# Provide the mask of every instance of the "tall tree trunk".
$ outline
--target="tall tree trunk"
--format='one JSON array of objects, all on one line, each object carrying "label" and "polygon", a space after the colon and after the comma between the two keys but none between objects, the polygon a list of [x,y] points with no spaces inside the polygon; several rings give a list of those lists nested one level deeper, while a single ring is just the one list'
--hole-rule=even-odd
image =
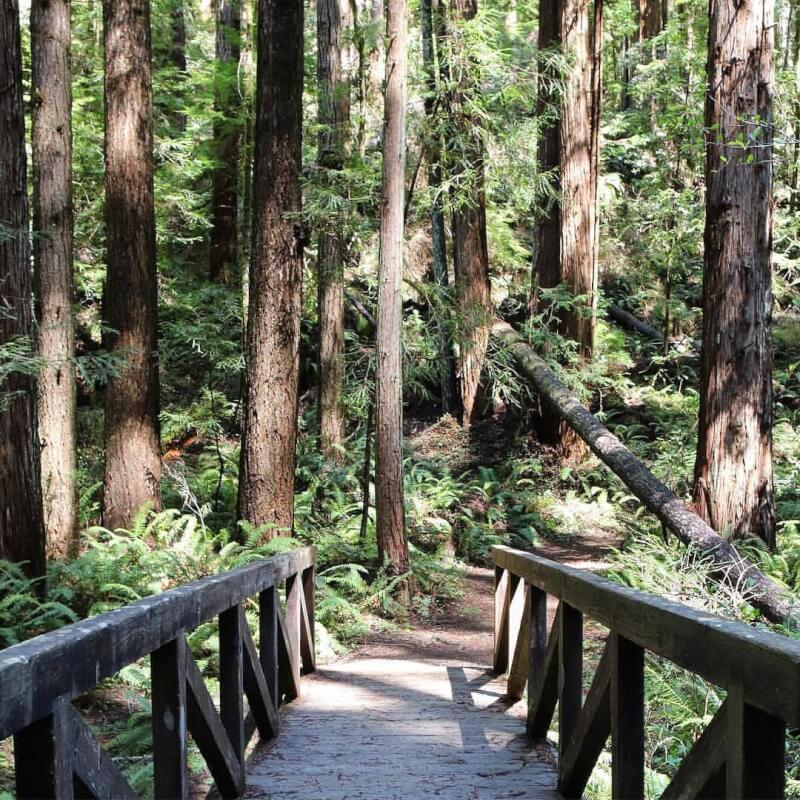
[{"label": "tall tree trunk", "polygon": [[[408,571],[410,562],[405,530],[403,471],[402,414],[403,396],[401,342],[402,308],[401,288],[404,246],[404,193],[405,185],[407,74],[407,8],[405,0],[387,0],[386,13],[387,42],[383,147],[383,173],[376,348],[376,509],[378,555],[390,574],[399,575]],[[407,583],[401,594],[408,598]]]},{"label": "tall tree trunk", "polygon": [[[452,222],[453,255],[456,292],[458,299],[461,325],[459,361],[462,419],[465,426],[471,425],[479,412],[480,380],[488,346],[489,331],[492,314],[484,184],[484,149],[478,120],[470,116],[466,107],[469,94],[475,91],[473,71],[475,67],[456,31],[451,32],[452,54],[449,64],[455,85],[452,102],[453,135],[448,143],[452,177],[454,182]],[[457,23],[474,19],[478,11],[477,0],[451,0],[452,19]]]},{"label": "tall tree trunk", "polygon": [[[183,105],[184,96],[183,85],[185,81],[187,69],[186,48],[186,26],[184,0],[173,0],[174,4],[171,12],[172,30],[170,54],[170,61],[178,76],[177,99],[179,106]],[[184,131],[186,126],[186,114],[180,107],[174,115],[176,128],[180,131]]]},{"label": "tall tree trunk", "polygon": [[[432,0],[421,0],[420,6],[423,60],[426,82],[425,108],[429,128],[426,139],[426,158],[428,165],[428,181],[432,193],[431,216],[433,277],[443,300],[448,286],[448,270],[444,211],[441,193],[442,181],[442,161],[443,153],[439,101],[441,91],[437,66],[435,33],[440,38],[444,28],[444,17],[443,0],[438,0],[435,13]],[[439,345],[439,368],[441,408],[443,413],[458,413],[458,403],[455,379],[455,369],[446,316],[446,310],[440,302],[434,305]]]},{"label": "tall tree trunk", "polygon": [[104,523],[108,528],[129,527],[144,504],[160,509],[159,375],[157,362],[158,300],[154,204],[150,10],[149,0],[104,0],[105,84],[105,123],[107,274],[104,298],[104,314],[107,325],[106,349],[125,360],[119,374],[109,380],[106,392],[105,427]]},{"label": "tall tree trunk", "polygon": [[[320,233],[318,255],[319,381],[318,406],[321,453],[328,460],[341,461],[345,427],[342,397],[344,337],[344,276],[343,272],[345,249],[342,220],[335,220]],[[349,0],[317,0],[319,114],[319,163],[322,182],[336,186],[338,173],[343,169],[350,115],[350,82],[343,65],[343,32],[351,26]]]},{"label": "tall tree trunk", "polygon": [[772,300],[771,285],[772,216],[772,4],[767,0],[739,3],[734,0],[712,0],[709,13],[708,86],[706,109],[706,208],[703,339],[701,369],[701,396],[694,496],[698,512],[718,531],[730,530],[734,537],[757,535],[771,546],[775,545],[775,513],[772,479],[772,353],[770,333]]},{"label": "tall tree trunk", "polygon": [[[29,262],[29,244],[25,140],[19,10],[17,0],[0,0],[0,182],[0,348],[18,341],[24,351],[30,351],[33,337],[32,290]],[[6,374],[0,383],[0,558],[15,562],[27,562],[27,570],[34,576],[43,575],[45,570],[45,544],[40,476],[40,452],[35,404],[36,396],[36,381],[30,370],[18,368]]]},{"label": "tall tree trunk", "polygon": [[76,479],[77,459],[76,404],[76,376],[74,360],[73,281],[73,230],[70,49],[71,45],[70,0],[34,0],[31,13],[32,83],[32,155],[34,198],[34,256],[38,318],[38,352],[44,363],[39,379],[38,412],[45,528],[48,554],[53,557],[65,557],[75,546],[78,521]]},{"label": "tall tree trunk", "polygon": [[246,340],[246,381],[240,469],[239,516],[253,524],[273,526],[263,534],[266,539],[292,529],[298,400],[300,322],[301,318],[303,251],[307,236],[301,219],[302,109],[303,75],[303,0],[258,0],[258,58],[253,192],[252,248],[249,284],[249,309]]},{"label": "tall tree trunk", "polygon": [[[554,321],[563,336],[576,342],[579,356],[590,360],[593,348],[597,284],[597,236],[596,205],[597,197],[602,3],[598,0],[591,19],[590,0],[541,0],[539,42],[541,50],[560,44],[569,66],[563,81],[558,117],[543,133],[539,148],[540,170],[554,173],[559,200],[552,201],[539,225],[539,238],[533,277],[532,303],[542,308],[539,290],[565,285],[577,299],[572,308],[558,312]],[[545,414],[541,431],[545,440],[560,444],[563,456],[570,461],[579,460],[586,451],[585,446],[555,414]],[[540,114],[554,98],[542,96],[539,100]]]},{"label": "tall tree trunk", "polygon": [[210,280],[230,285],[238,275],[238,170],[242,129],[238,85],[238,68],[240,57],[241,19],[241,0],[219,0],[216,18],[216,59],[219,73],[215,89],[215,109],[218,115],[214,125],[214,147],[217,164],[214,170],[212,193],[212,224],[210,238]]}]

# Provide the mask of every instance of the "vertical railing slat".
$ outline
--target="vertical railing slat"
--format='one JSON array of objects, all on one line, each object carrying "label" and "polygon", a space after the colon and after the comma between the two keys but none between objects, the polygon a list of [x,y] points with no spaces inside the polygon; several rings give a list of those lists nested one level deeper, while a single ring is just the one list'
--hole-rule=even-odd
[{"label": "vertical railing slat", "polygon": [[559,703],[558,707],[559,727],[559,757],[563,756],[576,725],[582,704],[583,636],[583,614],[577,609],[562,601],[562,612],[560,618],[559,667]]},{"label": "vertical railing slat", "polygon": [[301,601],[300,594],[303,589],[301,576],[296,573],[286,579],[286,594],[285,617],[291,651],[293,655],[292,661],[295,671],[295,683],[299,688],[300,680],[301,652],[300,648],[301,628],[302,621],[301,616]]},{"label": "vertical railing slat", "polygon": [[531,583],[529,608],[530,618],[530,629],[528,675],[527,719],[526,728],[528,735],[531,735],[531,722],[535,714],[533,688],[539,674],[543,668],[547,646],[547,593]]},{"label": "vertical railing slat", "polygon": [[303,643],[302,652],[302,666],[304,674],[314,673],[316,666],[315,641],[315,568],[313,564],[302,572],[302,586],[308,625],[307,626],[308,636],[306,637],[306,626],[303,626],[301,639]]},{"label": "vertical railing slat", "polygon": [[279,681],[279,666],[278,643],[279,632],[277,616],[278,610],[278,602],[277,587],[273,585],[261,592],[259,596],[259,627],[260,659],[262,668],[275,709],[278,710],[280,704]]},{"label": "vertical railing slat", "polygon": [[729,688],[727,698],[727,735],[726,798],[740,800],[776,800],[784,797],[785,785],[785,725],[783,721],[745,702],[742,690],[739,686]]},{"label": "vertical railing slat", "polygon": [[636,800],[644,797],[644,744],[645,740],[644,717],[644,651],[640,646],[612,632],[611,707],[612,749],[612,799],[617,800]]},{"label": "vertical railing slat", "polygon": [[219,614],[220,680],[220,718],[227,734],[234,752],[243,769],[245,742],[244,738],[243,677],[242,625],[246,624],[239,604]]},{"label": "vertical railing slat", "polygon": [[510,599],[508,590],[510,577],[509,572],[501,567],[495,566],[495,575],[494,618],[494,650],[493,667],[495,672],[499,674],[504,673],[508,666],[509,616],[509,609]]},{"label": "vertical railing slat", "polygon": [[52,714],[18,731],[14,736],[14,757],[16,788],[16,797],[22,800],[40,800],[44,798],[56,798],[60,800],[72,800],[74,795],[73,784],[73,757],[75,738],[70,721],[68,700],[62,697],[56,701]]},{"label": "vertical railing slat", "polygon": [[186,671],[186,643],[182,631],[178,637],[151,654],[151,685],[154,773],[154,795],[156,799],[183,800],[189,796],[187,765]]}]

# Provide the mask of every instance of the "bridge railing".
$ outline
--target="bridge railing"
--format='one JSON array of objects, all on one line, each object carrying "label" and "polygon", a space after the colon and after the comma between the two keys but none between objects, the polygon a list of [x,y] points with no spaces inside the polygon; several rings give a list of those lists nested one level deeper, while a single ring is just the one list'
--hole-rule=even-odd
[{"label": "bridge railing", "polygon": [[[190,790],[187,766],[187,733],[192,735],[222,796],[237,797],[245,790],[245,750],[256,729],[264,740],[278,736],[278,707],[300,694],[300,674],[314,671],[314,597],[316,548],[310,547],[270,558],[176,588],[0,651],[0,741],[13,735],[17,798],[132,798],[136,795],[71,702],[129,664],[150,656],[155,798],[188,798]],[[219,625],[219,712],[215,705],[185,639],[188,631],[216,617]],[[258,597],[260,650],[256,648],[244,615],[243,602]],[[285,605],[280,604],[278,589],[285,581]],[[245,696],[250,710],[245,716]]]},{"label": "bridge railing", "polygon": [[[725,701],[685,758],[664,793],[661,800],[700,798],[770,799],[784,797],[785,729],[800,727],[800,642],[724,619],[531,554],[499,546],[492,549],[495,568],[495,671],[508,674],[508,695],[519,700],[528,686],[527,732],[531,738],[545,738],[558,705],[559,792],[567,798],[579,798],[610,735],[611,739],[612,797],[627,800],[644,797],[645,715],[645,650],[658,655],[726,690]],[[585,700],[583,694],[583,639],[585,617],[609,628],[605,648]],[[548,636],[547,595],[559,601]]]}]

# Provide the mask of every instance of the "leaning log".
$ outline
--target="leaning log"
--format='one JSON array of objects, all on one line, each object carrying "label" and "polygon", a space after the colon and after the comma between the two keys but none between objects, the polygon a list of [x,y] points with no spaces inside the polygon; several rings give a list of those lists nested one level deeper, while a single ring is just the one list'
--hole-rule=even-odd
[{"label": "leaning log", "polygon": [[620,306],[615,304],[610,304],[607,308],[607,313],[610,319],[623,327],[638,333],[653,341],[663,343],[664,339],[663,334],[657,329],[646,322],[641,320]]},{"label": "leaning log", "polygon": [[653,475],[647,467],[582,404],[519,334],[507,323],[497,320],[492,329],[513,355],[522,373],[532,385],[588,445],[595,454],[616,474],[631,491],[679,540],[699,553],[713,564],[715,573],[729,584],[739,588],[749,603],[771,621],[777,623],[785,622],[797,611],[785,591],[740,555],[736,549],[689,509],[675,493]]}]

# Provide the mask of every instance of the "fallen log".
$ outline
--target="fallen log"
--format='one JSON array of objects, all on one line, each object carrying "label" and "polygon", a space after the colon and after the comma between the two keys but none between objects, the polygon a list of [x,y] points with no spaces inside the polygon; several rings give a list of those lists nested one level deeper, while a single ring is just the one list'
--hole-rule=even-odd
[{"label": "fallen log", "polygon": [[681,542],[695,549],[713,563],[715,573],[725,581],[741,590],[749,603],[771,621],[777,623],[786,622],[796,611],[786,592],[746,559],[726,540],[720,536],[696,514],[691,511],[675,493],[653,475],[647,467],[583,405],[527,343],[507,322],[495,320],[492,329],[513,355],[522,373],[533,386],[587,444],[596,455],[616,474],[631,491]]},{"label": "fallen log", "polygon": [[623,327],[636,332],[652,340],[663,344],[664,338],[662,333],[657,329],[651,325],[641,320],[620,306],[615,304],[610,304],[607,308],[607,315],[614,321]]}]

